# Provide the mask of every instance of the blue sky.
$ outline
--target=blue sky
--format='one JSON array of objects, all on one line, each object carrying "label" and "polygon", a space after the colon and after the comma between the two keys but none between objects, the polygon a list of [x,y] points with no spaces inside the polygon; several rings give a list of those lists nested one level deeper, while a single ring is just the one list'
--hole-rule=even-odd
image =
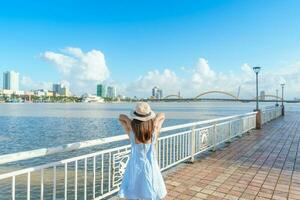
[{"label": "blue sky", "polygon": [[[175,82],[182,82],[176,86],[176,90],[188,90],[184,86],[198,83],[203,84],[202,88],[192,88],[191,94],[217,87],[216,81],[220,82],[222,75],[226,75],[228,80],[232,72],[237,76],[242,73],[241,66],[247,65],[251,66],[260,65],[267,74],[272,74],[275,82],[282,78],[286,80],[294,74],[283,74],[281,68],[293,68],[298,72],[298,66],[300,55],[300,11],[300,1],[294,0],[194,0],[152,1],[138,0],[127,1],[123,0],[99,1],[15,1],[1,2],[0,13],[0,72],[12,69],[20,72],[21,76],[25,76],[31,80],[32,87],[37,87],[42,82],[58,82],[66,79],[71,85],[71,89],[79,93],[86,91],[93,92],[95,88],[94,84],[101,81],[115,83],[124,94],[131,95],[137,93],[141,96],[145,96],[150,88],[156,84],[165,89],[166,93],[174,93],[172,86],[165,86],[164,70],[168,69]],[[76,85],[78,80],[71,78],[72,74],[67,76],[59,71],[59,64],[44,56],[44,52],[53,52],[59,54],[68,55],[65,50],[68,46],[78,48],[87,53],[94,49],[102,53],[105,58],[105,64],[109,72],[107,76],[96,77],[92,80],[84,79],[87,83]],[[202,58],[206,60],[208,67],[217,77],[203,77],[198,61]],[[214,83],[206,84],[205,78],[216,79]],[[265,85],[263,89],[275,91],[270,85]],[[152,80],[151,73],[155,71],[154,75],[161,78]],[[246,84],[245,88],[251,90],[250,86],[240,80],[239,84]],[[198,71],[202,79],[192,76]],[[192,83],[186,83],[190,78],[197,81]],[[80,73],[77,68],[69,73]],[[298,92],[291,88],[290,94]],[[235,87],[227,86],[234,92]],[[135,88],[142,84],[143,88]]]}]

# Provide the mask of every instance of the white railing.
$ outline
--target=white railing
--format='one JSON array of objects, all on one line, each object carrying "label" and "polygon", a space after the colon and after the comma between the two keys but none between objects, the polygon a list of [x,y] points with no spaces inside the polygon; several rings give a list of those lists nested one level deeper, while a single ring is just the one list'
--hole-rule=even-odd
[{"label": "white railing", "polygon": [[[0,174],[0,197],[13,200],[18,199],[53,199],[102,199],[111,195],[117,192],[130,154],[130,145],[126,144],[111,148],[54,162],[47,163],[47,158],[46,156],[59,153],[77,150],[84,148],[127,140],[127,135],[119,136],[71,144],[54,148],[36,150],[5,155],[0,156],[0,164],[8,164],[8,163],[40,157],[45,158],[46,164],[26,168]],[[159,138],[157,146],[157,154],[159,163],[161,170],[165,170],[177,164],[188,160],[193,161],[196,155],[208,150],[215,150],[220,144],[231,141],[234,137],[239,136],[248,131],[255,128],[256,122],[256,112],[253,112],[245,114],[179,125],[164,128],[160,131],[165,135]],[[274,114],[269,114],[265,113],[264,119],[276,118],[278,113]]]},{"label": "white railing", "polygon": [[263,110],[261,116],[262,120],[261,118],[262,124],[264,124],[268,122],[281,116],[282,114],[282,107],[278,106],[273,106],[271,107],[265,107],[267,108]]}]

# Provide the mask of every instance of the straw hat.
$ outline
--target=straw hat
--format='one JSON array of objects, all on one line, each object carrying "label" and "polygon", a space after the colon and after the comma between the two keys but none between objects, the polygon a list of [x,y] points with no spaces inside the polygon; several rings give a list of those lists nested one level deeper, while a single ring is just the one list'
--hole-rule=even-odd
[{"label": "straw hat", "polygon": [[134,109],[131,113],[131,117],[140,121],[147,121],[156,117],[156,115],[151,109],[151,108],[148,103],[144,102],[141,102],[137,103],[135,110]]}]

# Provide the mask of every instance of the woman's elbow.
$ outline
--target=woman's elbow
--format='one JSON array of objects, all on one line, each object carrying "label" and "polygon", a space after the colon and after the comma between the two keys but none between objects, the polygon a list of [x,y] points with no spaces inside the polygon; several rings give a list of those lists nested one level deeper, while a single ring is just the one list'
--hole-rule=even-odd
[{"label": "woman's elbow", "polygon": [[163,113],[159,113],[159,116],[160,120],[164,120],[165,118],[165,114]]}]

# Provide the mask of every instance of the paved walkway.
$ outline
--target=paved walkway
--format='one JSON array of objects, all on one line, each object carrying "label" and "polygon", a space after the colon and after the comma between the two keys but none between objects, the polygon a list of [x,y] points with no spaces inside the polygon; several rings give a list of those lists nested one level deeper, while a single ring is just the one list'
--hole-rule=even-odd
[{"label": "paved walkway", "polygon": [[262,130],[256,130],[234,141],[226,147],[208,155],[204,156],[192,164],[186,164],[173,171],[168,173],[165,179],[167,185],[168,193],[166,200],[173,199],[211,199],[215,200],[222,199],[228,199],[232,200],[237,199],[300,199],[300,150],[299,146],[300,134],[300,113],[287,113],[287,115],[271,122],[265,125]]}]

